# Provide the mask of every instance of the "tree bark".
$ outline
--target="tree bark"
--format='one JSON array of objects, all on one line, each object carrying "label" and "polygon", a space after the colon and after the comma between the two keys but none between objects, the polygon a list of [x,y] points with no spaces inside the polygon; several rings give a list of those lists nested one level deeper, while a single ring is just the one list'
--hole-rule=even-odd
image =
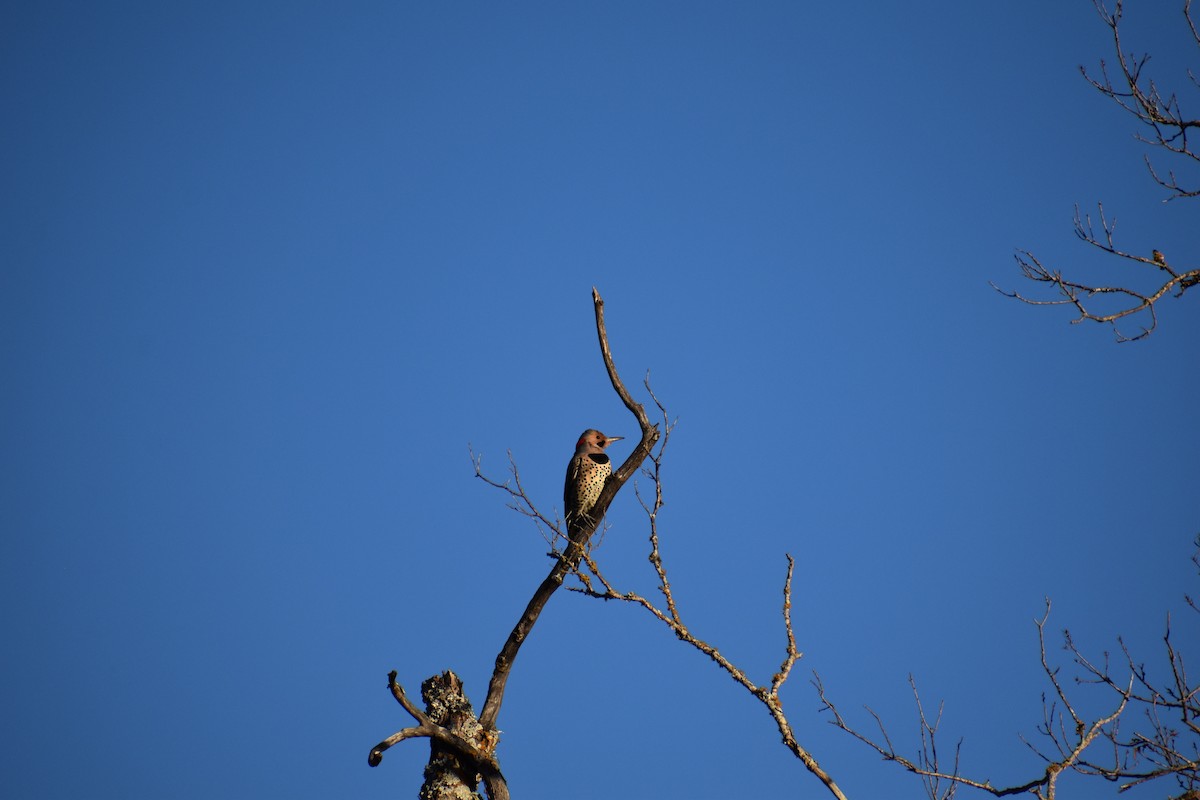
[{"label": "tree bark", "polygon": [[[462,681],[451,670],[424,680],[421,686],[422,697],[425,702],[427,715],[434,722],[469,741],[480,742],[482,728],[463,689]],[[419,800],[478,800],[477,788],[480,777],[472,763],[467,762],[453,749],[448,747],[436,738],[430,738],[431,754],[424,771],[424,782],[419,792]]]}]

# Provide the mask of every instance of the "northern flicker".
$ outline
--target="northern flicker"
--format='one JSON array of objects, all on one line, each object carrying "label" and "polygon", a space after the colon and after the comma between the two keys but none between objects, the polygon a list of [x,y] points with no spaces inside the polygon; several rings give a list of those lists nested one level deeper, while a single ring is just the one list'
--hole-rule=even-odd
[{"label": "northern flicker", "polygon": [[607,445],[624,437],[609,437],[594,429],[587,429],[580,437],[576,445],[575,453],[568,465],[564,489],[564,513],[569,530],[581,517],[588,517],[612,471],[611,461],[604,451]]}]

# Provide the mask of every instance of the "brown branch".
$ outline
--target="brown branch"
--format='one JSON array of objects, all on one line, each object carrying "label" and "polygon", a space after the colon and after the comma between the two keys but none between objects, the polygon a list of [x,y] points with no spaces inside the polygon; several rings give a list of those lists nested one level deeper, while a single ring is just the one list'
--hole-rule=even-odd
[{"label": "brown branch", "polygon": [[[631,398],[620,378],[613,359],[604,322],[603,300],[593,287],[593,295],[597,332],[603,361],[613,386],[621,400],[637,419],[641,433],[640,441],[620,469],[609,477],[590,515],[573,524],[568,532],[566,552],[560,555],[555,551],[556,561],[549,574],[539,586],[498,654],[482,713],[476,719],[461,689],[461,682],[451,672],[441,676],[452,682],[458,699],[449,713],[456,727],[471,731],[471,737],[466,737],[440,724],[410,701],[396,679],[396,671],[389,673],[389,688],[394,698],[420,724],[399,731],[376,745],[369,754],[368,764],[378,766],[386,750],[404,740],[423,737],[431,739],[432,750],[423,793],[429,788],[430,774],[445,754],[451,770],[458,770],[463,782],[476,786],[472,778],[482,778],[491,800],[508,800],[508,789],[494,754],[500,736],[496,724],[508,677],[517,654],[550,597],[562,583],[565,576],[575,570],[606,510],[621,487],[640,466],[660,436],[656,426],[650,424],[644,409]],[[471,457],[476,476],[490,485],[507,492],[510,498],[509,507],[532,519],[552,547],[563,534],[562,524],[540,512],[522,485],[519,471],[510,451],[509,464],[512,483],[494,481],[482,473],[481,458],[471,450]]]},{"label": "brown branch", "polygon": [[783,593],[783,605],[782,612],[786,637],[785,656],[778,671],[772,678],[770,694],[777,697],[780,689],[787,680],[795,664],[802,656],[797,647],[793,629],[791,613],[792,583],[795,563],[793,557],[789,554],[785,554],[788,564]]},{"label": "brown branch", "polygon": [[[780,672],[775,674],[769,687],[756,685],[745,672],[728,659],[714,646],[696,637],[682,621],[661,610],[643,596],[635,592],[618,592],[603,575],[591,555],[585,555],[584,560],[588,568],[604,587],[604,592],[597,592],[588,585],[568,589],[599,599],[624,601],[640,606],[665,625],[682,641],[709,657],[734,680],[762,703],[776,722],[784,744],[837,800],[847,800],[836,782],[819,764],[809,751],[799,743],[785,714],[778,693],[795,663],[803,655],[795,649],[795,641],[790,619],[791,597],[791,580],[795,561],[788,555],[788,570],[784,591],[785,626],[787,630],[788,648]],[[665,581],[660,587],[667,596],[669,605],[675,606],[669,585]]]},{"label": "brown branch", "polygon": [[[817,690],[823,709],[833,715],[832,724],[874,750],[886,761],[897,764],[909,772],[930,780],[952,782],[985,791],[994,796],[1001,797],[1028,793],[1043,785],[1047,779],[1043,776],[1020,785],[1005,787],[996,787],[988,780],[977,780],[964,777],[957,773],[957,749],[956,754],[955,770],[951,772],[942,771],[931,753],[929,763],[917,763],[899,754],[892,743],[882,720],[871,708],[865,707],[879,728],[884,741],[882,745],[851,726],[827,695],[821,678],[814,672],[813,684]],[[910,675],[910,682],[916,695],[916,688]]]},{"label": "brown branch", "polygon": [[1103,686],[1142,706],[1149,731],[1123,735],[1117,725],[1112,725],[1102,733],[1110,745],[1110,755],[1106,763],[1081,761],[1082,771],[1101,776],[1110,781],[1120,781],[1122,791],[1159,778],[1174,777],[1184,792],[1200,790],[1200,729],[1196,722],[1200,715],[1200,687],[1189,682],[1182,656],[1171,642],[1171,626],[1169,615],[1163,640],[1171,676],[1169,684],[1161,686],[1152,683],[1145,668],[1136,662],[1122,641],[1121,646],[1129,670],[1139,688],[1135,691],[1121,686],[1111,677],[1106,658],[1103,665],[1095,665],[1083,655],[1068,638],[1067,647],[1087,675],[1080,682]]},{"label": "brown branch", "polygon": [[508,451],[509,471],[516,488],[511,485],[509,481],[501,482],[489,478],[482,470],[482,455],[477,455],[469,445],[469,452],[476,477],[493,487],[510,494],[510,501],[506,506],[522,515],[532,519],[546,543],[556,549],[557,540],[565,537],[562,528],[561,520],[556,519],[552,520],[539,510],[522,485],[519,470],[511,451]]},{"label": "brown branch", "polygon": [[[373,767],[380,765],[385,750],[406,739],[421,737],[433,737],[439,735],[439,727],[435,724],[419,709],[409,700],[403,688],[396,680],[398,673],[394,670],[388,674],[388,689],[396,700],[419,724],[416,728],[406,728],[384,740],[374,747],[369,754],[368,763]],[[449,731],[444,731],[449,741]]]},{"label": "brown branch", "polygon": [[1058,677],[1059,669],[1050,665],[1045,645],[1045,626],[1049,616],[1050,604],[1048,599],[1043,617],[1036,621],[1041,665],[1057,699],[1048,705],[1043,705],[1044,720],[1038,731],[1053,743],[1058,755],[1053,757],[1043,753],[1030,742],[1025,742],[1046,764],[1040,775],[1022,783],[1006,786],[996,786],[991,781],[963,777],[958,771],[960,742],[956,750],[953,770],[945,771],[939,765],[935,739],[942,712],[933,724],[929,722],[911,675],[910,680],[920,717],[922,742],[921,756],[915,762],[899,754],[892,743],[882,720],[870,707],[866,709],[880,729],[882,744],[852,727],[828,697],[818,675],[813,680],[823,707],[833,715],[831,723],[873,749],[886,760],[894,763],[925,780],[927,789],[935,797],[941,781],[968,786],[999,797],[1030,793],[1045,800],[1052,800],[1055,796],[1059,775],[1069,770],[1087,773],[1091,765],[1084,758],[1084,753],[1111,730],[1127,707],[1132,695],[1132,675],[1126,688],[1118,690],[1119,698],[1114,710],[1090,722],[1078,714]]},{"label": "brown branch", "polygon": [[[1117,342],[1137,341],[1149,335],[1157,326],[1156,302],[1177,289],[1174,296],[1179,297],[1189,288],[1200,283],[1200,268],[1178,273],[1159,252],[1145,257],[1119,249],[1114,243],[1115,221],[1106,218],[1100,204],[1099,217],[1102,234],[1097,233],[1090,215],[1081,217],[1077,206],[1075,214],[1075,233],[1081,240],[1111,255],[1153,268],[1166,276],[1166,280],[1146,294],[1127,287],[1094,285],[1065,279],[1059,271],[1050,269],[1029,251],[1018,251],[1015,257],[1023,276],[1030,281],[1053,286],[1062,299],[1041,300],[1027,297],[1017,292],[1004,290],[991,282],[994,289],[1004,295],[1030,305],[1072,305],[1078,314],[1072,325],[1087,320],[1112,325]],[[1117,325],[1118,320],[1145,311],[1149,316],[1149,325],[1142,327],[1141,332],[1130,336],[1124,334]],[[1096,312],[1090,302],[1097,295],[1118,298],[1122,303],[1117,310],[1108,313]]]},{"label": "brown branch", "polygon": [[[792,582],[795,563],[791,555],[787,556],[788,567],[784,584],[782,613],[786,637],[785,654],[779,670],[773,675],[769,686],[759,686],[740,668],[728,659],[714,646],[694,635],[682,619],[661,554],[658,525],[658,513],[663,504],[661,472],[664,452],[674,427],[664,407],[652,391],[647,377],[645,384],[662,417],[663,434],[657,451],[651,450],[649,457],[654,469],[643,471],[654,483],[653,502],[647,502],[638,490],[638,497],[649,521],[650,560],[658,579],[658,590],[665,598],[666,610],[661,609],[642,595],[635,592],[619,592],[607,579],[590,553],[584,553],[583,563],[590,572],[590,576],[577,567],[573,572],[582,585],[568,589],[599,599],[627,602],[641,607],[666,626],[682,641],[709,657],[737,683],[762,702],[775,721],[785,745],[837,800],[845,800],[845,795],[831,776],[823,770],[809,751],[798,742],[783,709],[779,694],[794,665],[803,656],[797,649],[792,623]],[[603,586],[603,591],[593,588],[592,576]]]},{"label": "brown branch", "polygon": [[576,568],[585,551],[587,544],[616,494],[649,454],[659,436],[657,428],[649,423],[645,410],[631,398],[618,374],[609,345],[604,319],[604,302],[594,287],[593,298],[597,332],[602,356],[611,382],[621,400],[639,422],[641,440],[620,468],[609,477],[590,515],[579,517],[568,532],[568,544],[565,553],[558,559],[536,591],[499,652],[480,719],[486,730],[496,730],[496,724],[508,678],[519,649],[529,634],[549,599],[562,583],[566,575]]},{"label": "brown branch", "polygon": [[[1090,321],[1111,325],[1118,343],[1145,339],[1158,325],[1157,303],[1169,293],[1180,298],[1189,288],[1200,284],[1200,269],[1172,270],[1163,254],[1154,249],[1148,257],[1118,250],[1113,241],[1114,222],[1109,224],[1100,208],[1102,235],[1096,233],[1089,218],[1081,222],[1077,206],[1075,216],[1075,233],[1084,241],[1110,255],[1159,269],[1161,281],[1142,290],[1129,286],[1112,286],[1065,279],[1060,271],[1048,267],[1026,249],[1018,251],[1015,258],[1025,279],[1052,287],[1054,299],[1031,298],[1017,292],[1004,290],[992,283],[993,288],[1008,297],[1030,305],[1069,305],[1079,314],[1071,323]],[[1092,87],[1136,118],[1152,135],[1136,135],[1137,140],[1200,165],[1200,152],[1188,138],[1200,129],[1200,119],[1185,116],[1176,94],[1163,95],[1153,80],[1144,75],[1150,55],[1137,56],[1123,48],[1120,25],[1123,12],[1123,0],[1116,0],[1111,12],[1105,0],[1093,0],[1097,14],[1109,29],[1116,58],[1115,72],[1111,76],[1106,62],[1101,59],[1098,76],[1093,76],[1083,65],[1078,69]],[[1181,184],[1173,169],[1161,174],[1146,154],[1144,160],[1151,178],[1170,193],[1165,200],[1200,197],[1200,188],[1191,189]],[[1118,321],[1141,313],[1148,321],[1137,334],[1126,335],[1118,328]],[[1200,33],[1191,14],[1191,0],[1185,0],[1182,13],[1195,41],[1200,46]],[[1099,297],[1112,310],[1097,310],[1091,303]],[[1189,72],[1192,82],[1200,88],[1200,82]]]},{"label": "brown branch", "polygon": [[[1103,22],[1110,30],[1120,75],[1115,85],[1109,75],[1105,61],[1100,61],[1100,78],[1093,78],[1083,66],[1078,67],[1082,76],[1101,94],[1111,99],[1153,132],[1153,137],[1137,136],[1140,141],[1200,163],[1200,152],[1194,150],[1188,139],[1189,130],[1200,128],[1200,120],[1186,117],[1175,94],[1163,96],[1152,79],[1143,79],[1143,71],[1150,59],[1149,55],[1136,56],[1126,52],[1121,40],[1120,23],[1123,12],[1123,1],[1117,0],[1111,13],[1103,0],[1092,0],[1097,12]],[[1180,185],[1172,171],[1164,178],[1157,174],[1148,156],[1144,159],[1152,178],[1171,193],[1166,200],[1200,196],[1200,189],[1188,189]],[[1185,21],[1196,40],[1197,29],[1190,12],[1191,0],[1185,0],[1183,11]]]},{"label": "brown branch", "polygon": [[643,471],[652,480],[654,488],[654,500],[652,506],[648,506],[641,495],[639,487],[635,484],[635,493],[647,516],[650,527],[649,539],[651,548],[648,558],[654,568],[659,581],[659,587],[666,600],[668,613],[673,621],[682,624],[661,556],[657,525],[659,512],[663,505],[663,498],[661,472],[664,454],[676,422],[670,420],[666,409],[651,389],[648,372],[643,384],[655,403],[661,415],[663,424],[663,435],[657,451],[652,451],[650,456],[653,466],[653,472]]}]

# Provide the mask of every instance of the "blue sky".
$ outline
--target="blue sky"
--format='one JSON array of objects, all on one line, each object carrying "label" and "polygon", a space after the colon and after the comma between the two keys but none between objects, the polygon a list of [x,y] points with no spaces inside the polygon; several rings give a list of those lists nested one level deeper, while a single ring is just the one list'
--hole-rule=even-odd
[{"label": "blue sky", "polygon": [[[1117,345],[1105,327],[1069,325],[1067,310],[1026,308],[994,293],[987,281],[1020,289],[1012,251],[1027,247],[1068,273],[1105,275],[1111,266],[1071,235],[1072,206],[1104,202],[1127,249],[1185,261],[1200,249],[1195,204],[1167,203],[1145,172],[1132,120],[1087,87],[1076,68],[1110,56],[1108,37],[1089,2],[1000,4],[666,3],[39,3],[6,9],[1,34],[0,358],[3,693],[5,795],[30,798],[413,797],[428,750],[408,742],[368,769],[369,747],[410,721],[385,692],[389,669],[414,693],[425,676],[452,667],[479,707],[496,652],[550,563],[537,532],[472,475],[467,443],[499,477],[510,449],[539,503],[559,506],[563,469],[583,428],[634,437],[637,427],[608,386],[595,344],[589,290],[603,293],[616,362],[631,385],[650,369],[656,392],[679,420],[666,465],[663,552],[688,624],[761,682],[783,657],[779,610],[786,552],[796,556],[795,624],[804,657],[783,696],[799,738],[853,797],[922,797],[919,786],[828,725],[806,680],[811,669],[859,723],[870,703],[911,753],[916,729],[905,676],[945,704],[947,735],[965,738],[964,769],[999,782],[1028,779],[1039,767],[1020,741],[1042,719],[1034,618],[1053,597],[1051,625],[1096,654],[1124,638],[1154,665],[1166,612],[1175,610],[1179,645],[1195,652],[1195,621],[1182,614],[1197,520],[1200,319],[1188,298],[1163,306],[1158,333],[1142,343]],[[501,761],[516,797],[634,797],[823,796],[751,697],[644,614],[562,592],[554,597],[517,662],[501,717]],[[1153,49],[1155,75],[1184,91],[1184,66],[1196,62],[1176,8],[1129,7],[1129,46]],[[629,490],[617,497],[599,559],[621,586],[652,593],[643,519]]]}]

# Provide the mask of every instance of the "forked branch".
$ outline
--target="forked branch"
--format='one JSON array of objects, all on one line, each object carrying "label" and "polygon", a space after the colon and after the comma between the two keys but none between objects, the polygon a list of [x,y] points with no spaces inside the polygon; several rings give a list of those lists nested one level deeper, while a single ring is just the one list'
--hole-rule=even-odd
[{"label": "forked branch", "polygon": [[498,654],[482,711],[476,719],[456,677],[449,672],[428,680],[427,685],[439,677],[457,691],[455,704],[449,715],[455,724],[449,727],[413,705],[396,679],[396,671],[389,673],[389,689],[396,700],[419,724],[400,730],[371,749],[368,761],[371,766],[379,765],[386,750],[407,739],[430,738],[432,745],[431,761],[426,771],[427,782],[436,762],[443,758],[462,779],[460,784],[472,791],[477,776],[482,778],[491,800],[508,800],[508,790],[494,753],[500,737],[496,724],[509,675],[520,648],[532,630],[548,600],[584,556],[589,541],[613,498],[630,476],[637,471],[658,440],[660,432],[650,423],[644,408],[633,400],[620,378],[610,348],[604,318],[604,301],[593,287],[595,321],[602,359],[614,389],[626,407],[637,418],[641,434],[640,441],[620,468],[609,477],[590,515],[564,533],[562,522],[540,512],[522,484],[515,460],[509,455],[511,481],[498,482],[482,474],[480,458],[472,451],[471,455],[476,477],[509,494],[511,508],[531,518],[552,545],[564,536],[568,539],[565,553],[556,554],[556,560],[547,577],[539,585]]},{"label": "forked branch", "polygon": [[[640,441],[620,468],[609,477],[590,515],[582,518],[569,532],[566,551],[555,563],[536,591],[499,652],[480,719],[485,729],[494,731],[512,665],[521,646],[529,634],[549,599],[561,585],[566,575],[576,568],[586,549],[586,545],[616,494],[647,457],[660,435],[656,427],[650,424],[644,408],[632,399],[620,378],[610,349],[604,318],[604,301],[594,287],[593,298],[596,327],[602,357],[611,382],[621,400],[637,420],[641,433]],[[531,513],[548,525],[548,520],[533,507],[523,489],[519,489],[519,496],[526,502]]]},{"label": "forked branch", "polygon": [[[1033,297],[992,286],[1006,296],[1030,305],[1045,306],[1063,305],[1072,307],[1078,316],[1071,322],[1091,321],[1111,325],[1118,343],[1145,339],[1158,325],[1158,303],[1167,296],[1181,297],[1190,288],[1200,283],[1200,267],[1173,268],[1164,254],[1155,248],[1138,252],[1118,248],[1114,240],[1115,220],[1107,221],[1100,206],[1100,232],[1094,229],[1090,216],[1082,219],[1076,206],[1074,231],[1080,239],[1105,253],[1124,260],[1131,270],[1119,286],[1078,278],[1069,279],[1028,250],[1020,250],[1014,255],[1024,278],[1051,290],[1048,297]],[[1144,73],[1150,56],[1125,51],[1120,29],[1124,0],[1117,0],[1111,12],[1104,0],[1093,0],[1098,15],[1110,30],[1116,58],[1115,74],[1102,59],[1098,77],[1081,66],[1081,73],[1091,86],[1135,117],[1149,133],[1136,136],[1140,141],[1168,152],[1173,158],[1182,158],[1194,168],[1200,163],[1200,152],[1195,145],[1195,138],[1200,132],[1200,119],[1186,115],[1176,93],[1162,93],[1155,82]],[[1167,200],[1200,196],[1200,187],[1186,187],[1173,170],[1157,170],[1147,154],[1144,161],[1153,180],[1169,192]],[[1191,12],[1191,0],[1184,0],[1183,15],[1194,42],[1200,49],[1200,36]],[[1118,322],[1140,321],[1137,332],[1124,333]],[[1195,74],[1188,73],[1194,87],[1200,88]],[[1175,254],[1176,262],[1187,260]]]},{"label": "forked branch", "polygon": [[[1178,272],[1168,264],[1165,256],[1157,251],[1145,256],[1119,249],[1114,242],[1115,220],[1106,219],[1102,204],[1099,208],[1100,233],[1096,229],[1090,215],[1081,217],[1077,206],[1075,213],[1075,233],[1081,240],[1106,253],[1151,268],[1160,278],[1145,292],[1122,286],[1109,286],[1068,280],[1058,271],[1050,269],[1030,251],[1019,251],[1015,257],[1023,276],[1032,282],[1052,286],[1057,299],[1036,299],[992,285],[999,293],[1031,305],[1071,305],[1078,314],[1072,324],[1088,320],[1112,325],[1117,341],[1122,342],[1141,340],[1156,329],[1158,321],[1156,305],[1165,295],[1182,296],[1186,290],[1200,283],[1200,268]],[[1126,335],[1117,322],[1141,312],[1148,321],[1137,333]]]},{"label": "forked branch", "polygon": [[[1103,0],[1092,0],[1097,12],[1104,24],[1110,29],[1116,60],[1117,75],[1114,83],[1105,61],[1101,59],[1099,77],[1093,77],[1083,65],[1079,67],[1081,74],[1097,90],[1129,113],[1149,131],[1148,135],[1137,135],[1140,141],[1196,163],[1200,163],[1200,153],[1189,135],[1200,129],[1200,119],[1190,117],[1184,113],[1178,96],[1174,93],[1163,94],[1153,80],[1143,74],[1151,55],[1126,52],[1121,39],[1120,23],[1124,11],[1123,0],[1117,0],[1111,12]],[[1200,196],[1200,188],[1187,188],[1181,185],[1172,170],[1162,176],[1156,171],[1148,155],[1144,161],[1153,179],[1170,193],[1167,200]],[[1191,12],[1191,0],[1184,0],[1183,15],[1195,44],[1200,48],[1200,36]],[[1195,84],[1195,75],[1189,76]]]},{"label": "forked branch", "polygon": [[650,453],[651,467],[642,472],[653,481],[653,495],[649,503],[638,490],[638,496],[649,522],[649,560],[656,574],[659,592],[663,595],[666,606],[665,611],[640,593],[618,591],[605,576],[590,552],[584,555],[582,564],[574,572],[581,585],[570,589],[598,599],[622,601],[639,606],[672,631],[676,637],[711,659],[736,682],[762,703],[775,721],[785,745],[836,799],[845,800],[845,795],[834,779],[819,764],[815,758],[797,739],[783,708],[779,693],[796,663],[803,656],[798,650],[792,624],[792,585],[795,563],[791,555],[787,555],[787,570],[783,588],[782,614],[786,638],[785,651],[781,665],[767,684],[758,684],[743,670],[723,655],[717,647],[697,637],[683,620],[662,557],[659,532],[659,512],[663,505],[662,465],[664,453],[675,425],[651,389],[647,377],[645,386],[661,413],[663,435],[658,448]]},{"label": "forked branch", "polygon": [[[1174,775],[1185,794],[1199,787],[1195,754],[1185,756],[1175,733],[1156,721],[1151,735],[1137,734],[1122,739],[1120,721],[1133,705],[1143,705],[1151,717],[1168,708],[1196,720],[1196,687],[1189,687],[1186,679],[1176,680],[1173,703],[1146,681],[1144,670],[1128,658],[1129,676],[1118,680],[1109,670],[1106,657],[1103,665],[1095,665],[1076,648],[1068,632],[1064,632],[1065,646],[1082,673],[1074,682],[1104,686],[1111,694],[1110,710],[1098,716],[1084,715],[1061,679],[1059,667],[1051,664],[1047,654],[1045,629],[1051,608],[1047,599],[1045,615],[1036,623],[1042,669],[1051,689],[1050,698],[1043,698],[1043,721],[1037,728],[1042,746],[1024,739],[1026,744],[1045,766],[1026,781],[1005,785],[962,775],[959,770],[961,741],[955,746],[953,763],[949,768],[940,765],[936,741],[942,712],[930,723],[913,680],[909,676],[921,723],[921,748],[917,760],[908,759],[897,750],[880,715],[866,708],[879,732],[877,737],[863,733],[849,722],[829,697],[819,677],[813,680],[824,708],[832,714],[831,723],[874,750],[885,759],[922,778],[929,798],[951,798],[954,786],[966,786],[1000,797],[1029,794],[1044,800],[1054,800],[1059,777],[1068,772],[1102,777],[1109,781],[1126,781],[1121,790],[1155,778]],[[1092,753],[1107,750],[1112,753],[1112,763],[1101,763]],[[1189,702],[1193,705],[1189,711],[1182,710]]]},{"label": "forked branch", "polygon": [[371,767],[380,765],[385,750],[407,739],[428,738],[431,742],[431,759],[426,771],[427,788],[431,782],[454,782],[472,792],[481,777],[491,800],[509,800],[509,791],[494,753],[498,738],[491,732],[482,729],[473,715],[462,691],[462,682],[450,671],[423,682],[422,693],[429,707],[437,710],[438,720],[418,708],[409,698],[397,680],[397,672],[393,670],[388,674],[388,688],[395,699],[419,725],[403,729],[377,744],[370,752],[368,762]]}]

